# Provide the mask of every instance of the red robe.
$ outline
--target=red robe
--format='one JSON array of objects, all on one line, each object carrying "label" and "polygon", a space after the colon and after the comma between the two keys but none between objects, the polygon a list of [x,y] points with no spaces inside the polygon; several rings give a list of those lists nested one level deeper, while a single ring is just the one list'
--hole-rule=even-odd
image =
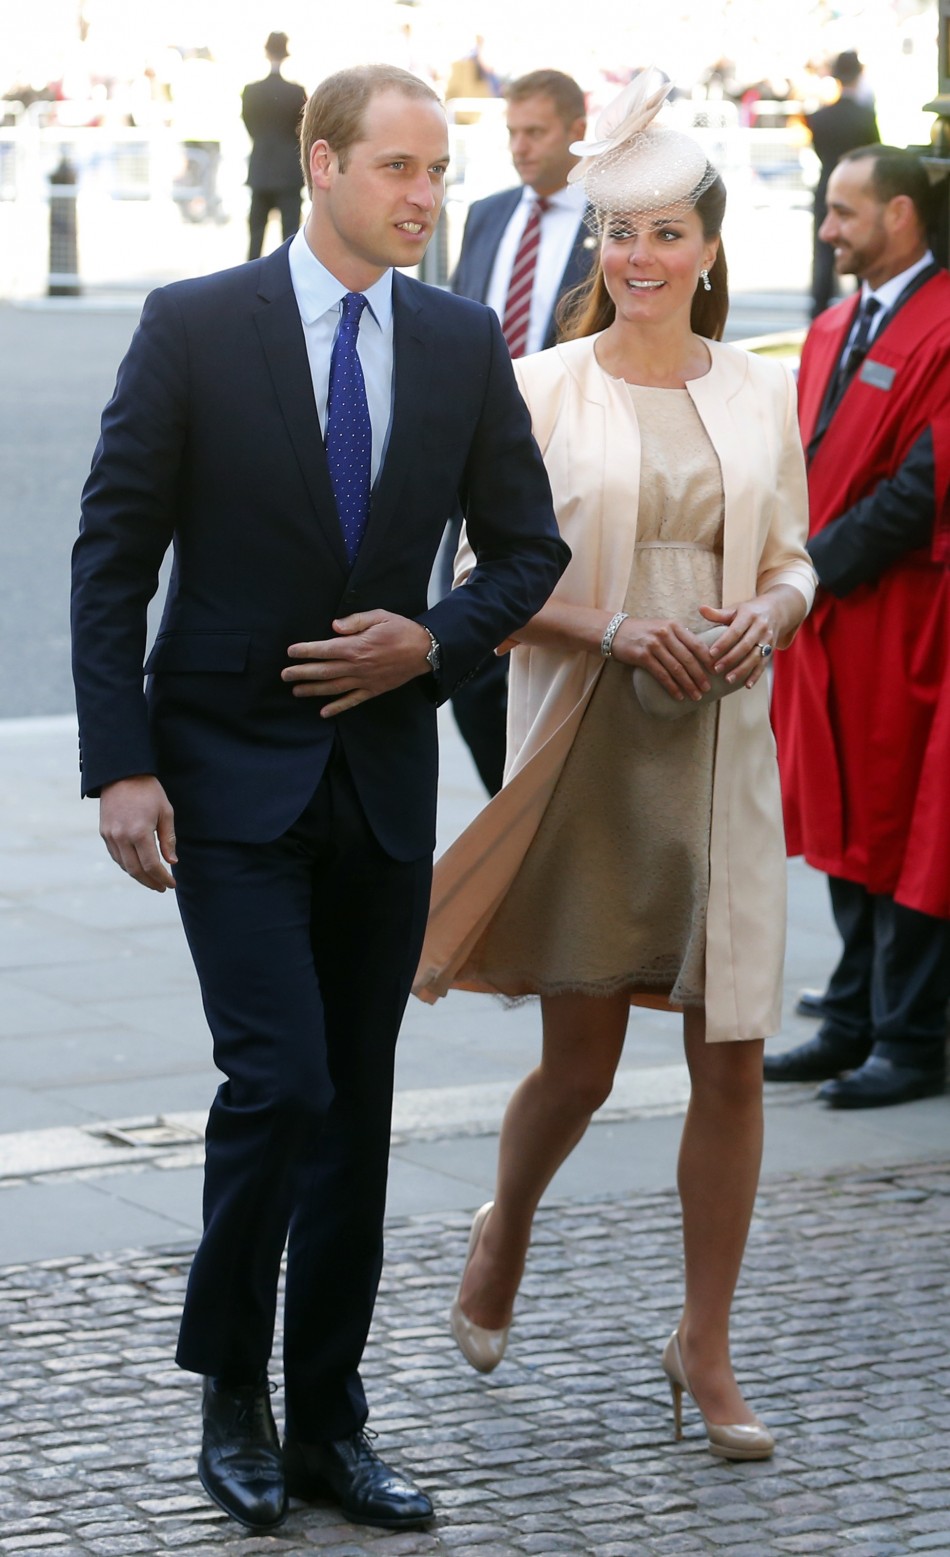
[{"label": "red robe", "polygon": [[[895,371],[888,389],[855,375],[809,465],[810,533],[824,529],[896,473],[927,427],[932,432],[934,462],[934,549],[908,551],[870,583],[861,583],[842,599],[820,588],[812,612],[776,669],[773,717],[779,753],[788,853],[802,854],[814,867],[935,917],[950,918],[950,566],[950,277],[943,271],[921,286],[874,341],[867,359]],[[804,347],[799,385],[801,431],[808,449],[830,376],[835,371],[857,307],[857,301],[832,308],[814,322]],[[872,368],[879,385],[888,375]]]}]

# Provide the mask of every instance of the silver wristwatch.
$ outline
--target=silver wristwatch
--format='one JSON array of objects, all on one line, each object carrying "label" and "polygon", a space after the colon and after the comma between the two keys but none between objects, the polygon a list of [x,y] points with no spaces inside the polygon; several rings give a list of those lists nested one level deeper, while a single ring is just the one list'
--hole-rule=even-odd
[{"label": "silver wristwatch", "polygon": [[432,671],[433,675],[438,675],[441,670],[441,647],[435,636],[428,627],[422,624],[431,641],[431,646],[426,656],[427,661]]}]

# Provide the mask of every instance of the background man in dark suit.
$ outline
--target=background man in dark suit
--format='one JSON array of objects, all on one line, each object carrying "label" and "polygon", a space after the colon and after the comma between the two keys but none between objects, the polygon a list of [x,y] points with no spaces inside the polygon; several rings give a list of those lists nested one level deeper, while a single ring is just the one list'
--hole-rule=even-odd
[{"label": "background man in dark suit", "polygon": [[284,80],[280,66],[288,55],[287,34],[272,31],[265,42],[265,52],[270,63],[270,72],[265,79],[246,84],[242,94],[242,118],[252,141],[247,182],[251,190],[249,217],[249,259],[257,259],[261,253],[266,226],[272,209],[280,213],[283,239],[290,238],[300,225],[302,177],[299,154],[299,126],[307,94],[300,84]]},{"label": "background man in dark suit", "polygon": [[522,183],[475,202],[468,212],[458,263],[449,285],[457,294],[490,304],[503,321],[514,260],[532,208],[541,200],[546,206],[540,222],[540,245],[532,283],[528,332],[523,346],[512,353],[520,356],[555,344],[555,308],[561,297],[590,273],[596,244],[584,223],[586,201],[581,187],[568,185],[568,174],[578,160],[569,150],[571,143],[583,139],[587,125],[584,93],[572,78],[556,70],[539,70],[518,78],[506,89],[508,134],[513,163]]},{"label": "background man in dark suit", "polygon": [[[585,223],[586,201],[580,186],[567,185],[568,174],[578,159],[569,150],[571,143],[583,139],[587,125],[584,92],[572,78],[557,70],[541,69],[518,78],[506,89],[508,130],[512,159],[522,183],[473,203],[467,217],[458,264],[449,284],[455,293],[492,305],[504,325],[512,356],[521,356],[556,344],[556,308],[562,297],[587,277],[598,245]],[[501,788],[506,746],[507,658],[493,656],[453,696],[453,713],[489,794]],[[528,280],[521,315],[507,307],[513,274],[527,226],[540,201],[543,205],[535,264]],[[457,519],[450,525],[443,557],[443,585],[450,588],[452,564],[460,527]]]},{"label": "background man in dark suit", "polygon": [[[284,1518],[287,1495],[335,1498],[349,1519],[398,1529],[427,1521],[430,1500],[376,1458],[363,1431],[368,1409],[358,1370],[380,1275],[395,1043],[422,940],[429,899],[437,781],[436,705],[475,664],[541,607],[569,557],[554,523],[548,483],[499,327],[491,311],[393,272],[419,262],[439,216],[448,157],[446,116],[429,86],[394,66],[340,71],[314,92],[303,117],[302,159],[314,204],[304,230],[268,258],[151,294],[103,419],[74,556],[74,653],[84,793],[100,796],[100,828],[112,857],[140,883],[159,891],[175,885],[223,1080],[207,1128],[203,1234],[190,1275],[177,1355],[180,1366],[205,1376],[200,1477],[212,1498],[252,1530],[270,1529]],[[427,610],[427,586],[446,515],[459,502],[480,561],[466,586]],[[288,1243],[283,1353],[287,1425],[282,1455],[271,1412],[267,1376],[284,1242]],[[144,694],[145,609],[170,543],[176,560]]]},{"label": "background man in dark suit", "polygon": [[839,293],[832,246],[818,235],[827,214],[827,189],[831,174],[842,155],[856,148],[880,142],[880,137],[873,102],[863,95],[863,66],[856,52],[850,50],[839,53],[831,68],[831,73],[840,85],[840,96],[836,101],[805,117],[821,168],[814,195],[814,220],[811,318],[816,318]]}]

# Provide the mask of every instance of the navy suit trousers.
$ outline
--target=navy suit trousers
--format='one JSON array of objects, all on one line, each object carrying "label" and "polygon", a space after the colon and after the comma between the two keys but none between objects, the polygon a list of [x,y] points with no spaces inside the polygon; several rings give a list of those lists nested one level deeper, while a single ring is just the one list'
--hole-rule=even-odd
[{"label": "navy suit trousers", "polygon": [[210,1112],[207,1131],[203,1235],[190,1274],[177,1357],[183,1368],[236,1382],[255,1379],[268,1365],[274,1338],[280,1263],[287,1244],[283,1350],[288,1434],[308,1443],[345,1436],[364,1424],[368,1410],[358,1371],[380,1277],[396,1039],[421,949],[431,886],[431,858],[399,863],[386,856],[368,827],[338,741],[323,778],[300,820],[272,843],[237,843],[178,838],[177,893],[182,919],[202,989],[217,1065],[225,1077]]}]

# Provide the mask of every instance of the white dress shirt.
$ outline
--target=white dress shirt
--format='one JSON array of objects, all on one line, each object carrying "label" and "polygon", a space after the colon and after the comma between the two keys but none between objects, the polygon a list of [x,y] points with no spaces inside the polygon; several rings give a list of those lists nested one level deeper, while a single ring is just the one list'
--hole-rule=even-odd
[{"label": "white dress shirt", "polygon": [[[288,255],[292,284],[302,323],[320,427],[325,436],[331,353],[342,317],[342,300],[348,291],[312,253],[301,227],[291,242]],[[388,444],[392,412],[394,375],[392,269],[363,292],[368,304],[360,318],[357,349],[364,378],[372,432],[371,481],[375,484]]]},{"label": "white dress shirt", "polygon": [[868,339],[870,345],[889,311],[893,308],[901,294],[914,277],[925,268],[934,263],[934,257],[929,248],[925,255],[916,263],[874,289],[871,289],[866,281],[861,284],[861,299],[858,312],[847,342],[845,356],[850,349],[852,337],[856,334],[860,309],[864,307],[869,298],[874,297],[881,306],[871,320]]},{"label": "white dress shirt", "polygon": [[[588,201],[580,185],[569,185],[547,198],[549,205],[541,220],[540,243],[532,293],[526,355],[542,349],[548,324],[558,296],[558,290]],[[502,235],[496,253],[486,300],[503,322],[508,288],[516,254],[531,208],[539,199],[533,189],[525,185],[522,195]]]}]

